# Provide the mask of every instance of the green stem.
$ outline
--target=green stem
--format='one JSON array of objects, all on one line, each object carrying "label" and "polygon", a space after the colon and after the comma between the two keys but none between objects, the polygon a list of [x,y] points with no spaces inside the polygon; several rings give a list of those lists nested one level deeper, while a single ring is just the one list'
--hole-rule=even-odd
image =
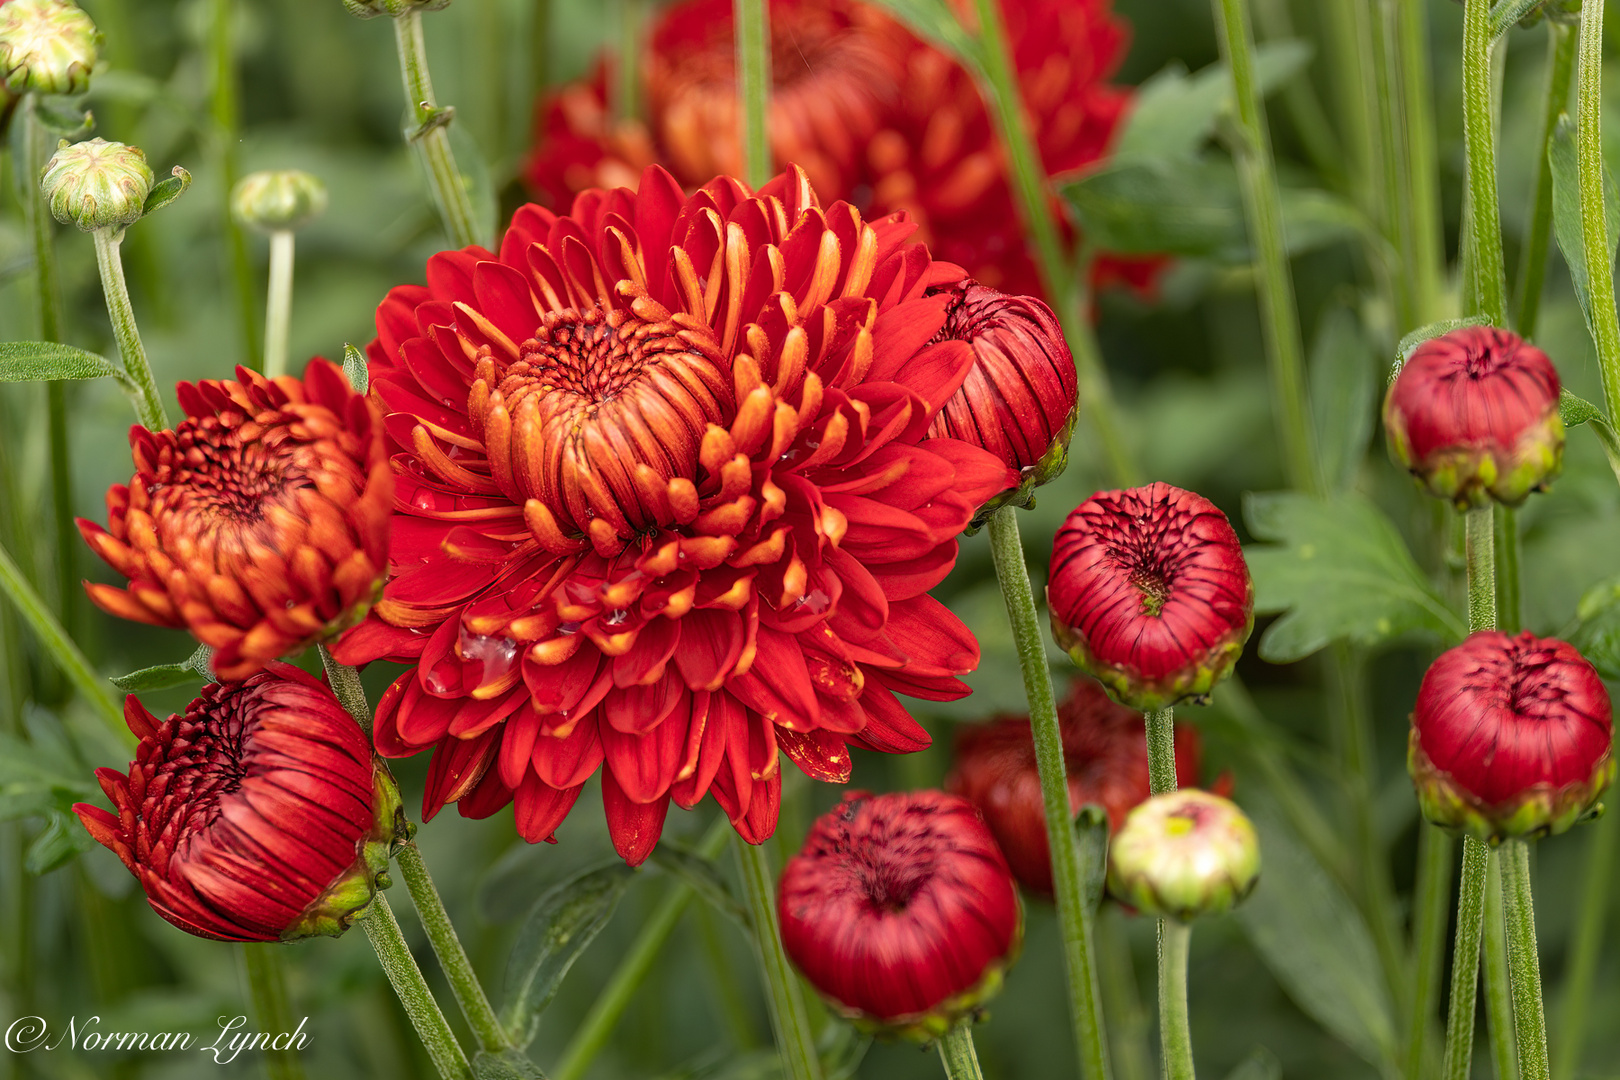
[{"label": "green stem", "polygon": [[1265,341],[1272,382],[1273,404],[1281,436],[1287,473],[1292,488],[1317,495],[1325,489],[1320,473],[1305,385],[1302,341],[1295,304],[1292,279],[1284,245],[1278,187],[1255,70],[1254,49],[1245,0],[1212,0],[1221,37],[1222,54],[1233,75],[1238,116],[1237,135],[1234,141],[1250,236],[1254,245]]},{"label": "green stem", "polygon": [[[293,1031],[292,1013],[287,992],[283,958],[279,950],[284,946],[274,943],[246,943],[241,946],[244,965],[256,1021],[261,1031],[280,1034]],[[305,1073],[301,1061],[292,1049],[277,1049],[267,1048],[265,1060],[269,1080],[303,1080]]]},{"label": "green stem", "polygon": [[758,1046],[760,1042],[750,1004],[738,982],[735,969],[727,953],[713,909],[705,905],[700,905],[693,913],[704,957],[718,1002],[718,1010],[728,1029],[735,1049],[745,1051]]},{"label": "green stem", "polygon": [[617,56],[614,72],[612,111],[615,120],[634,120],[640,116],[641,91],[639,79],[640,71],[642,23],[642,0],[617,0],[618,26]]},{"label": "green stem", "polygon": [[[1290,79],[1280,90],[1282,101],[1289,114],[1293,129],[1314,168],[1333,186],[1341,188],[1346,184],[1344,153],[1338,142],[1331,122],[1309,79]],[[1300,37],[1293,23],[1286,0],[1257,0],[1256,17],[1261,36],[1267,41],[1280,42]]]},{"label": "green stem", "polygon": [[767,1001],[778,1048],[786,1076],[792,1080],[821,1080],[822,1073],[807,1015],[799,981],[785,956],[775,904],[775,874],[766,845],[750,845],[739,836],[735,844],[746,902],[755,932],[755,943],[767,992]]},{"label": "green stem", "polygon": [[1193,1080],[1195,1074],[1191,1043],[1187,997],[1187,973],[1191,934],[1191,926],[1171,919],[1160,919],[1159,924],[1159,1000],[1162,1072],[1166,1080]]},{"label": "green stem", "polygon": [[1484,912],[1483,954],[1487,1034],[1496,1080],[1518,1080],[1513,1010],[1510,997],[1508,952],[1503,906],[1500,851],[1492,850],[1488,868]]},{"label": "green stem", "polygon": [[8,552],[0,546],[0,592],[7,596],[35,633],[40,643],[87,701],[125,744],[133,745],[133,738],[124,722],[121,709],[106,689],[106,684],[34,590]]},{"label": "green stem", "polygon": [[971,1031],[971,1020],[966,1020],[956,1025],[936,1042],[937,1048],[948,1080],[984,1080],[977,1058]]},{"label": "green stem", "polygon": [[1468,510],[1465,516],[1468,605],[1468,628],[1470,632],[1495,628],[1497,621],[1496,591],[1495,576],[1496,572],[1494,514],[1490,506]]},{"label": "green stem", "polygon": [[1485,315],[1494,326],[1507,326],[1505,273],[1503,260],[1496,164],[1496,128],[1492,89],[1493,80],[1490,0],[1465,0],[1463,55],[1464,109],[1464,138],[1469,189],[1470,241],[1474,264],[1475,295],[1465,298],[1471,312]]},{"label": "green stem", "polygon": [[1520,261],[1518,331],[1527,338],[1533,338],[1538,324],[1552,229],[1552,174],[1548,150],[1559,117],[1567,107],[1575,57],[1576,35],[1569,27],[1552,21],[1548,30],[1547,80],[1540,138],[1538,142],[1537,168],[1529,218],[1526,226]]},{"label": "green stem", "polygon": [[1497,628],[1512,634],[1520,630],[1520,542],[1516,510],[1498,504],[1495,508],[1495,521],[1497,561]]},{"label": "green stem", "polygon": [[1419,320],[1424,323],[1438,318],[1445,258],[1432,86],[1429,68],[1427,8],[1423,3],[1396,3],[1399,62],[1401,70],[1406,144],[1408,200],[1411,209]]},{"label": "green stem", "polygon": [[1398,333],[1404,333],[1421,324],[1418,256],[1412,205],[1406,189],[1410,168],[1402,125],[1404,120],[1402,72],[1398,59],[1398,43],[1393,6],[1386,0],[1372,0],[1368,7],[1371,66],[1373,71],[1382,182],[1383,234],[1400,259],[1392,297],[1398,316]]},{"label": "green stem", "polygon": [[129,296],[119,251],[123,231],[103,227],[93,233],[100,277],[106,305],[124,368],[134,382],[139,396],[135,407],[140,423],[152,432],[167,429],[169,424],[160,393],[141,340]]},{"label": "green stem", "polygon": [[1414,892],[1414,934],[1412,992],[1405,1056],[1405,1075],[1408,1080],[1425,1080],[1429,1034],[1444,960],[1444,943],[1449,911],[1449,897],[1455,847],[1452,838],[1436,826],[1420,820],[1417,876]]},{"label": "green stem", "polygon": [[454,245],[464,247],[481,243],[468,187],[455,160],[448,136],[448,126],[453,120],[453,113],[437,106],[429,70],[420,8],[411,7],[394,19],[396,42],[406,102],[413,126],[407,137],[422,156],[432,193],[447,234]]},{"label": "green stem", "polygon": [[358,673],[355,668],[337,662],[325,645],[318,645],[317,648],[334,695],[360,726],[369,740],[372,730],[372,712]]},{"label": "green stem", "polygon": [[257,329],[255,279],[244,233],[230,211],[230,196],[239,177],[240,115],[232,21],[234,5],[230,0],[212,0],[209,39],[209,60],[212,66],[212,89],[211,112],[220,154],[220,173],[224,192],[220,213],[239,315],[246,366],[257,369],[261,367]]},{"label": "green stem", "polygon": [[1465,837],[1464,841],[1447,1021],[1445,1050],[1442,1074],[1443,1080],[1470,1080],[1478,978],[1490,849],[1483,843],[1471,837]]},{"label": "green stem", "polygon": [[1107,905],[1098,911],[1096,936],[1099,973],[1102,985],[1105,1015],[1112,1018],[1108,1028],[1113,1063],[1121,1080],[1148,1080],[1153,1073],[1148,1041],[1150,1033],[1148,1015],[1141,1000],[1130,947],[1122,921],[1125,917],[1116,905]]},{"label": "green stem", "polygon": [[266,316],[264,373],[269,377],[274,378],[287,373],[288,355],[288,343],[294,275],[295,234],[288,229],[271,232],[268,275],[269,280]]},{"label": "green stem", "polygon": [[1178,786],[1175,757],[1174,732],[1174,711],[1171,707],[1160,710],[1147,711],[1144,715],[1149,762],[1150,790],[1155,795],[1175,791]]},{"label": "green stem", "polygon": [[403,845],[395,857],[410,895],[431,945],[456,999],[482,1049],[496,1054],[514,1045],[492,1008],[445,908],[416,843],[412,841]]},{"label": "green stem", "polygon": [[1587,1020],[1595,973],[1602,950],[1604,927],[1609,907],[1609,887],[1615,859],[1615,849],[1620,839],[1620,814],[1611,809],[1596,823],[1588,827],[1587,849],[1581,862],[1584,874],[1574,932],[1571,936],[1561,997],[1560,1026],[1554,1074],[1560,1080],[1572,1080],[1579,1068],[1586,1040]]},{"label": "green stem", "polygon": [[442,1080],[473,1080],[472,1070],[463,1051],[431,992],[401,932],[397,921],[384,895],[377,893],[367,913],[360,920],[383,968],[418,1036]]},{"label": "green stem", "polygon": [[769,13],[765,0],[734,0],[736,68],[741,108],[739,112],[740,134],[746,181],[755,188],[762,186],[771,176],[772,166],[768,127],[769,100],[773,76],[771,66]]},{"label": "green stem", "polygon": [[1351,191],[1358,204],[1366,207],[1373,199],[1375,138],[1373,132],[1372,109],[1367,91],[1370,84],[1365,71],[1366,57],[1359,47],[1361,36],[1358,30],[1359,13],[1356,6],[1365,0],[1326,0],[1323,11],[1325,44],[1332,49],[1332,70],[1335,101],[1350,163]]},{"label": "green stem", "polygon": [[[671,879],[664,895],[606,985],[597,995],[584,1019],[580,1022],[551,1075],[553,1080],[580,1080],[616,1028],[636,992],[645,980],[694,895],[692,888],[680,879]],[[714,859],[722,852],[731,827],[723,815],[715,821],[697,847],[703,858]]]},{"label": "green stem", "polygon": [[[1018,654],[1028,704],[1042,793],[1060,930],[1064,946],[1072,1024],[1085,1080],[1105,1080],[1110,1074],[1093,948],[1092,915],[1086,904],[1083,880],[1072,828],[1074,813],[1067,782],[1064,750],[1045,647],[1021,543],[1015,508],[1006,506],[992,514],[989,525],[991,551]],[[1171,776],[1174,783],[1173,749]]]},{"label": "green stem", "polygon": [[1506,910],[1508,945],[1515,1031],[1517,1036],[1519,1072],[1522,1080],[1551,1080],[1532,892],[1529,841],[1516,839],[1506,841],[1501,848],[1503,892]]},{"label": "green stem", "polygon": [[1588,274],[1590,302],[1607,415],[1620,418],[1620,315],[1615,311],[1613,267],[1608,243],[1604,193],[1604,166],[1601,128],[1604,0],[1586,0],[1582,7],[1578,51],[1578,84],[1577,153],[1583,248]]}]

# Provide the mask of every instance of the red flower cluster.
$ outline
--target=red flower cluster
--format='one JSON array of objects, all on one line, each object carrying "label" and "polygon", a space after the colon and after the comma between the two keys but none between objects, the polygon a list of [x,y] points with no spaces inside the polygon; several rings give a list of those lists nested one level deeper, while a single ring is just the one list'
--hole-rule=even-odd
[{"label": "red flower cluster", "polygon": [[955,565],[956,537],[983,502],[1017,482],[1009,467],[979,447],[927,432],[974,362],[971,347],[939,336],[950,298],[930,291],[962,280],[961,268],[933,261],[900,220],[866,221],[847,203],[820,208],[803,172],[794,168],[756,193],[724,177],[685,197],[669,172],[649,168],[636,191],[586,192],[565,218],[531,205],[517,212],[497,254],[474,247],[433,257],[426,287],[397,287],[381,306],[368,358],[399,474],[391,580],[370,618],[335,649],[347,664],[387,657],[415,664],[379,702],[376,745],[392,757],[435,747],[423,815],[459,800],[463,814],[484,816],[514,801],[519,831],[532,842],[550,837],[598,766],[614,845],[633,864],[651,853],[671,799],[688,808],[711,792],[746,839],[761,842],[776,826],[782,753],[814,778],[843,783],[850,775],[849,744],[898,753],[930,742],[894,695],[958,698],[979,654],[971,633],[927,592]]},{"label": "red flower cluster", "polygon": [[[937,256],[961,264],[978,280],[1011,293],[1040,294],[1039,280],[1024,241],[1009,173],[993,122],[970,72],[940,50],[921,41],[874,5],[856,0],[771,0],[770,9],[774,84],[769,127],[775,161],[802,165],[824,197],[847,199],[870,219],[903,209],[921,226],[919,236]],[[525,170],[529,183],[554,207],[564,207],[582,189],[631,183],[644,165],[666,163],[689,188],[716,174],[741,172],[734,71],[733,6],[730,0],[686,0],[666,8],[651,34],[642,64],[647,87],[648,120],[613,119],[604,65],[590,81],[565,86],[542,104],[537,146]],[[1129,104],[1128,90],[1107,83],[1120,61],[1128,35],[1106,0],[1003,0],[1002,10],[1043,163],[1050,175],[1077,169],[1100,160]],[[1153,281],[1157,260],[1105,260],[1098,276],[1145,288]]]}]

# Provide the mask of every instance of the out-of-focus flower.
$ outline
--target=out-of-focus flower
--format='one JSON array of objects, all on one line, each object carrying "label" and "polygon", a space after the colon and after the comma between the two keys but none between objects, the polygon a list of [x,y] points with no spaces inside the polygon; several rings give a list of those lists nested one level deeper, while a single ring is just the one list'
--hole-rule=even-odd
[{"label": "out-of-focus flower", "polygon": [[349,13],[360,18],[371,18],[383,15],[398,17],[410,11],[430,11],[441,10],[449,5],[450,0],[342,0],[343,5]]},{"label": "out-of-focus flower", "polygon": [[96,774],[115,812],[82,803],[73,808],[93,837],[115,853],[140,882],[154,910],[173,925],[198,936],[235,941],[292,940],[316,934],[338,936],[368,908],[395,841],[404,839],[405,821],[397,790],[387,769],[374,755],[363,732],[325,686],[297,668],[279,663],[245,681],[209,684],[184,713],[160,722],[132,695],[126,699],[125,720],[141,741],[127,775],[104,767]]},{"label": "out-of-focus flower", "polygon": [[1143,710],[1163,709],[1185,699],[1205,697],[1231,671],[1253,627],[1254,590],[1238,539],[1224,514],[1204,497],[1161,482],[1141,488],[1097,493],[1073,511],[1055,536],[1047,593],[1054,637],[1081,668],[1099,679],[1121,703]]},{"label": "out-of-focus flower", "polygon": [[88,90],[91,73],[97,59],[99,34],[89,15],[67,0],[12,0],[0,4],[0,80],[9,93],[78,94]]},{"label": "out-of-focus flower", "polygon": [[1258,838],[1251,822],[1235,804],[1220,796],[1193,788],[1157,795],[1133,809],[1109,846],[1108,888],[1116,898],[1148,914],[1188,921],[1199,915],[1221,913],[1245,899],[1258,881],[1260,858]]},{"label": "out-of-focus flower", "polygon": [[1076,418],[1077,380],[1074,362],[1058,321],[1046,304],[1032,297],[1007,295],[971,281],[939,290],[951,299],[941,337],[968,342],[976,361],[961,389],[948,401],[929,429],[931,435],[952,437],[983,446],[1020,474],[1020,486],[982,508],[979,521],[1008,501],[1025,506],[1032,501],[1034,489],[1059,476],[1066,466],[1068,446]]},{"label": "out-of-focus flower", "polygon": [[1556,639],[1481,630],[1435,660],[1421,683],[1409,739],[1408,763],[1425,816],[1433,822],[1489,842],[1564,832],[1588,811],[1615,776],[1611,702],[1597,671],[1571,645]]},{"label": "out-of-focus flower", "polygon": [[1451,500],[1460,508],[1484,506],[1491,500],[1518,506],[1532,491],[1543,489],[1560,472],[1565,431],[1559,412],[1560,379],[1547,355],[1509,331],[1472,325],[1458,329],[1419,345],[1386,393],[1384,422],[1392,455],[1436,495]]},{"label": "out-of-focus flower", "polygon": [[206,380],[177,387],[186,418],[173,431],[130,430],[136,472],[129,484],[108,489],[109,528],[80,519],[77,525],[90,548],[130,582],[127,588],[88,583],[88,595],[103,611],[138,622],[186,629],[215,650],[214,669],[222,678],[245,678],[272,660],[331,637],[359,620],[378,593],[387,563],[394,483],[380,422],[334,364],[316,358],[302,380],[287,375],[272,380],[240,367],[237,381]]},{"label": "out-of-focus flower", "polygon": [[[1050,896],[1053,886],[1043,800],[1029,718],[1003,716],[983,725],[965,725],[958,729],[953,767],[946,781],[946,789],[967,798],[979,808],[1021,884]],[[1080,677],[1058,709],[1071,806],[1099,803],[1107,812],[1111,829],[1117,831],[1131,809],[1149,797],[1151,789],[1143,713],[1114,703],[1096,681]],[[1176,770],[1180,786],[1197,785],[1199,778],[1199,742],[1196,728],[1176,727]]]},{"label": "out-of-focus flower", "polygon": [[997,992],[1022,940],[1022,912],[1008,864],[975,808],[963,798],[934,791],[873,795],[849,792],[841,804],[815,822],[800,853],[788,861],[779,882],[778,907],[785,951],[813,986],[843,1014],[868,1030],[922,1038],[939,1037]]},{"label": "out-of-focus flower", "polygon": [[141,149],[95,138],[72,144],[63,141],[48,163],[40,183],[42,193],[56,219],[63,224],[74,224],[82,231],[90,232],[103,228],[120,229],[141,218],[154,181],[154,176]]},{"label": "out-of-focus flower", "polygon": [[242,224],[265,232],[298,230],[325,211],[328,201],[327,188],[316,176],[299,170],[276,170],[253,173],[239,181],[232,193],[231,204],[234,217]]},{"label": "out-of-focus flower", "polygon": [[894,694],[955,699],[979,655],[973,635],[927,592],[953,567],[959,533],[984,501],[1015,483],[1013,472],[980,447],[926,433],[973,363],[966,343],[936,341],[949,301],[928,291],[962,277],[960,268],[934,262],[900,221],[865,222],[848,204],[819,207],[802,170],[790,170],[756,193],[724,176],[686,197],[667,171],[650,169],[638,189],[582,194],[566,218],[532,205],[518,210],[497,254],[474,247],[433,257],[426,287],[397,287],[377,312],[378,339],[369,346],[372,393],[385,410],[399,480],[392,579],[370,619],[339,642],[338,657],[351,664],[385,656],[417,664],[383,695],[376,728],[379,749],[395,756],[435,747],[423,816],[459,799],[463,814],[484,816],[513,801],[519,832],[533,842],[550,837],[598,766],[614,845],[633,864],[652,852],[671,799],[688,808],[712,792],[745,839],[759,843],[775,829],[782,753],[814,779],[847,781],[850,744],[897,753],[929,744]]},{"label": "out-of-focus flower", "polygon": [[[870,219],[904,209],[920,227],[919,237],[939,257],[961,264],[979,281],[1010,293],[1041,295],[1040,281],[1026,246],[1008,168],[989,113],[971,74],[943,52],[917,39],[875,5],[852,0],[772,0],[770,5],[774,84],[770,129],[774,159],[803,166],[823,197],[848,199]],[[668,162],[680,182],[690,188],[718,172],[740,172],[732,9],[730,0],[687,0],[665,9],[648,39],[645,58],[648,116],[644,121],[615,116],[608,100],[605,65],[589,81],[566,85],[541,104],[536,147],[525,170],[529,182],[555,208],[586,188],[631,183],[645,165]],[[1127,31],[1106,0],[1003,0],[1003,12],[1042,160],[1049,174],[1077,170],[1100,160],[1129,104],[1129,90],[1108,83],[1124,52]],[[1150,290],[1159,260],[1101,260],[1097,279]]]}]

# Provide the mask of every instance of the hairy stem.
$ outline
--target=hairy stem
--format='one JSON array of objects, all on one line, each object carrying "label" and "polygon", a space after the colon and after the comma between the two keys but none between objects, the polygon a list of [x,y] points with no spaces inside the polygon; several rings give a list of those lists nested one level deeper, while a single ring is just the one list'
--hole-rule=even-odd
[{"label": "hairy stem", "polygon": [[948,1080],[984,1080],[977,1057],[971,1030],[971,1019],[959,1023],[938,1040],[936,1044]]},{"label": "hairy stem", "polygon": [[1470,1080],[1480,952],[1490,851],[1486,844],[1466,836],[1464,842],[1448,1009],[1445,1049],[1442,1073],[1444,1080]]},{"label": "hairy stem", "polygon": [[1465,298],[1471,312],[1485,315],[1496,326],[1507,326],[1505,277],[1497,186],[1495,110],[1493,104],[1492,42],[1490,12],[1491,0],[1465,0],[1463,55],[1464,110],[1464,136],[1469,192],[1470,237],[1474,284],[1473,295]]},{"label": "hairy stem", "polygon": [[1582,6],[1578,50],[1578,72],[1577,159],[1583,247],[1587,271],[1594,332],[1607,414],[1612,418],[1620,418],[1620,314],[1616,313],[1612,262],[1608,245],[1604,192],[1604,165],[1601,128],[1604,0],[1585,0]]},{"label": "hairy stem", "polygon": [[1159,924],[1159,999],[1162,1070],[1165,1080],[1194,1080],[1195,1074],[1191,1042],[1187,998],[1187,972],[1191,934],[1191,926],[1171,919],[1160,919]]},{"label": "hairy stem", "polygon": [[1558,119],[1568,104],[1577,40],[1575,32],[1563,24],[1551,22],[1548,29],[1547,79],[1540,137],[1536,143],[1538,164],[1531,203],[1531,212],[1526,225],[1521,254],[1518,295],[1519,303],[1517,329],[1525,338],[1533,338],[1538,325],[1552,230],[1552,174],[1548,151]]},{"label": "hairy stem", "polygon": [[153,432],[169,428],[169,421],[139,333],[129,296],[120,255],[122,229],[100,228],[93,233],[100,277],[106,305],[124,368],[135,384],[138,395],[136,410],[141,424]]},{"label": "hairy stem", "polygon": [[[286,986],[285,969],[280,943],[246,943],[241,946],[244,966],[257,1023],[262,1031],[280,1034],[293,1031],[292,1014]],[[272,1046],[265,1051],[266,1072],[271,1080],[303,1080],[305,1074],[302,1063],[292,1049],[277,1049]]]},{"label": "hairy stem", "polygon": [[1149,763],[1150,789],[1154,795],[1175,791],[1178,786],[1175,757],[1174,732],[1174,711],[1172,707],[1159,710],[1148,711],[1144,714]]},{"label": "hairy stem", "polygon": [[416,843],[412,841],[403,845],[395,856],[401,873],[430,943],[458,1003],[482,1049],[495,1053],[512,1047],[512,1042],[493,1010],[448,914]]},{"label": "hairy stem", "polygon": [[1496,569],[1494,516],[1491,506],[1469,510],[1465,517],[1468,603],[1468,628],[1470,632],[1495,628],[1497,623]]},{"label": "hairy stem", "polygon": [[328,677],[330,687],[342,706],[356,721],[369,740],[372,732],[372,712],[356,668],[337,662],[325,645],[318,645],[317,649]]},{"label": "hairy stem", "polygon": [[1414,935],[1412,993],[1405,1047],[1405,1077],[1409,1080],[1425,1080],[1430,1029],[1442,972],[1455,844],[1450,836],[1432,824],[1420,822],[1417,878],[1414,893]]},{"label": "hairy stem", "polygon": [[264,373],[269,377],[274,378],[287,373],[295,246],[294,232],[287,230],[278,230],[271,233],[268,275],[269,280],[266,316]]},{"label": "hairy stem", "polygon": [[1492,850],[1488,867],[1484,912],[1483,955],[1487,1039],[1497,1080],[1517,1080],[1518,1073],[1513,1014],[1509,985],[1508,954],[1502,897],[1502,884],[1500,851]]},{"label": "hairy stem", "polygon": [[435,202],[447,234],[455,246],[464,247],[485,242],[480,236],[467,183],[455,159],[448,135],[448,126],[453,120],[453,113],[437,106],[428,65],[420,9],[412,7],[394,19],[396,42],[406,101],[414,126],[407,136],[421,155]]},{"label": "hairy stem", "polygon": [[1515,1033],[1517,1038],[1519,1073],[1522,1080],[1551,1080],[1532,892],[1529,841],[1509,839],[1501,848],[1503,893],[1505,908]]},{"label": "hairy stem", "polygon": [[767,993],[767,1000],[778,1049],[787,1076],[792,1080],[821,1080],[822,1073],[799,982],[785,955],[775,903],[775,874],[767,846],[749,844],[739,836],[734,844],[740,866],[744,897],[755,932],[755,942]]},{"label": "hairy stem", "polygon": [[416,1032],[442,1080],[473,1080],[473,1074],[466,1056],[432,994],[401,932],[397,921],[384,895],[378,892],[366,914],[359,920],[372,944],[380,963]]}]

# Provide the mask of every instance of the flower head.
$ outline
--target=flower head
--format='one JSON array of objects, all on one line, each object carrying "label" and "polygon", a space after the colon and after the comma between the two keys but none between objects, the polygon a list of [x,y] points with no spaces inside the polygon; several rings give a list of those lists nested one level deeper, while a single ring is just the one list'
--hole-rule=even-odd
[{"label": "flower head", "polygon": [[183,627],[215,650],[214,670],[224,678],[243,678],[275,659],[335,634],[360,619],[379,590],[386,563],[394,482],[380,424],[334,365],[316,358],[301,379],[285,376],[272,380],[238,367],[238,381],[206,380],[177,387],[186,418],[173,431],[130,430],[136,471],[128,486],[116,485],[108,491],[109,528],[80,519],[83,538],[129,585],[87,584],[90,599],[110,614],[153,625]]},{"label": "flower head", "polygon": [[1204,497],[1161,482],[1144,488],[1097,493],[1073,511],[1055,537],[1047,594],[1054,636],[1081,668],[1099,679],[1121,703],[1140,710],[1161,709],[1182,700],[1207,696],[1215,684],[1229,674],[1252,629],[1254,590],[1238,539],[1224,514]]},{"label": "flower head", "polygon": [[815,822],[800,853],[788,861],[778,885],[778,908],[785,951],[814,987],[839,1010],[861,1026],[892,1034],[937,1038],[1000,989],[1003,973],[1015,958],[1022,937],[1022,911],[1007,863],[975,808],[963,798],[934,791],[873,795],[849,792],[841,804]]},{"label": "flower head", "polygon": [[1481,630],[1431,664],[1421,684],[1409,739],[1408,763],[1425,816],[1434,823],[1489,841],[1564,832],[1589,810],[1614,777],[1613,724],[1609,695],[1595,669],[1571,645],[1556,639]]},{"label": "flower head", "polygon": [[239,181],[232,193],[231,204],[234,217],[241,223],[262,231],[294,231],[301,228],[325,211],[328,200],[327,188],[316,176],[299,170],[277,170],[253,173]]},{"label": "flower head", "polygon": [[1193,788],[1157,795],[1133,809],[1111,843],[1109,853],[1108,888],[1116,898],[1151,915],[1189,921],[1200,914],[1223,913],[1244,899],[1259,881],[1260,857],[1258,838],[1251,822],[1235,804],[1220,796]]},{"label": "flower head", "polygon": [[758,843],[775,829],[782,753],[813,778],[842,783],[850,777],[849,744],[897,753],[930,741],[893,695],[958,698],[979,654],[973,636],[928,592],[954,565],[957,536],[983,501],[1012,484],[1011,472],[983,449],[927,434],[930,422],[966,376],[973,354],[962,342],[935,342],[948,303],[927,290],[962,276],[959,268],[932,262],[902,220],[865,221],[845,203],[822,208],[796,168],[755,192],[725,177],[686,197],[667,171],[650,169],[636,191],[586,192],[565,218],[532,205],[518,210],[497,254],[476,248],[434,256],[425,287],[396,288],[378,311],[378,339],[369,346],[372,394],[386,412],[398,481],[393,578],[369,620],[339,643],[338,656],[351,664],[385,656],[416,663],[380,701],[378,748],[396,756],[436,747],[423,815],[459,799],[463,814],[484,815],[514,801],[518,830],[533,842],[550,836],[599,765],[609,826],[620,854],[639,863],[656,844],[670,800],[688,807],[712,792],[745,838]]},{"label": "flower head", "polygon": [[[1002,717],[982,725],[963,725],[958,731],[953,766],[945,788],[970,800],[980,811],[995,836],[1017,879],[1028,888],[1050,896],[1053,886],[1044,806],[1029,718]],[[1143,713],[1114,703],[1096,681],[1079,677],[1058,709],[1071,806],[1099,803],[1106,811],[1111,829],[1117,831],[1129,811],[1151,795]],[[1175,742],[1178,782],[1185,786],[1199,782],[1199,743],[1196,729],[1178,725]]]},{"label": "flower head", "polygon": [[85,12],[66,0],[11,0],[0,5],[0,82],[9,93],[76,94],[86,92],[98,53],[99,35],[93,22]]},{"label": "flower head", "polygon": [[929,433],[957,438],[983,446],[1020,474],[1019,487],[981,509],[980,519],[1009,500],[1025,506],[1033,499],[1033,489],[1059,476],[1066,465],[1068,445],[1076,417],[1077,379],[1074,362],[1055,315],[1036,298],[1010,296],[970,281],[940,291],[951,298],[946,323],[939,336],[968,342],[976,360],[966,381],[936,418]]},{"label": "flower head", "polygon": [[368,907],[395,840],[404,838],[405,820],[393,779],[371,751],[363,732],[324,685],[295,667],[279,663],[243,682],[209,684],[183,714],[160,722],[132,695],[126,699],[126,720],[141,742],[127,775],[105,767],[96,773],[116,812],[83,803],[73,808],[93,837],[115,853],[140,882],[155,912],[182,930],[204,937],[237,941],[271,941],[340,934]]},{"label": "flower head", "polygon": [[1560,379],[1547,355],[1510,332],[1485,325],[1460,328],[1418,346],[1388,390],[1384,406],[1384,422],[1392,454],[1436,495],[1453,501],[1459,508],[1485,506],[1491,499],[1509,505],[1519,505],[1532,491],[1543,489],[1560,472],[1565,430],[1559,413]]},{"label": "flower head", "polygon": [[153,185],[154,176],[141,149],[96,138],[71,145],[64,140],[49,162],[41,180],[41,190],[55,218],[63,224],[74,224],[82,231],[88,232],[103,228],[121,229],[140,218]]},{"label": "flower head", "polygon": [[431,11],[440,10],[448,6],[451,0],[342,0],[343,5],[349,13],[360,18],[371,18],[383,15],[398,17],[410,11]]}]

